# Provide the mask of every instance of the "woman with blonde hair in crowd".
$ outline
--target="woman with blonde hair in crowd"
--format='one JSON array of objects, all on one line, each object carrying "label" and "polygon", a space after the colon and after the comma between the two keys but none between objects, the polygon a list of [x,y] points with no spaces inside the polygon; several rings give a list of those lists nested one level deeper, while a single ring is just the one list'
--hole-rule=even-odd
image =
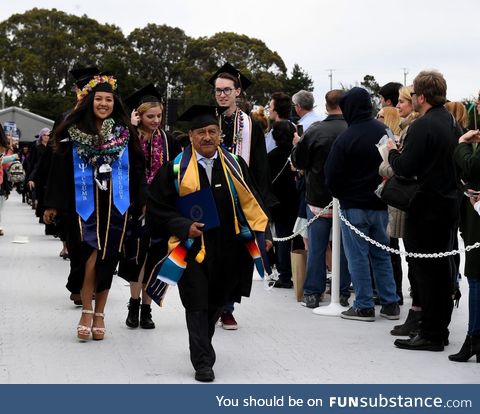
[{"label": "woman with blonde hair in crowd", "polygon": [[444,105],[448,111],[452,114],[464,133],[467,132],[469,123],[469,118],[467,110],[465,106],[462,102],[457,102],[449,101]]},{"label": "woman with blonde hair in crowd", "polygon": [[[418,118],[419,114],[414,111],[412,99],[413,86],[406,86],[399,89],[399,97],[396,109],[391,108],[398,112],[400,120],[399,126],[400,132],[397,137],[397,141],[400,151],[403,149],[409,126]],[[411,288],[412,302],[412,307],[404,324],[394,326],[390,334],[402,336],[417,330],[419,325],[421,313],[421,307],[419,302],[418,291],[415,287],[415,280],[410,266],[409,265],[408,276]],[[398,249],[399,244],[397,240],[404,237],[405,227],[405,212],[390,206],[388,207],[389,215],[388,232],[393,243],[393,247]],[[393,173],[388,161],[383,161],[379,168],[379,174],[383,177],[391,177]],[[400,297],[400,303],[403,303],[402,282],[402,278],[396,276],[400,273],[394,271],[394,275],[397,288],[397,293]],[[397,266],[401,266],[401,260],[400,256],[392,254],[393,260]]]},{"label": "woman with blonde hair in crowd", "polygon": [[[144,219],[133,223],[131,236],[125,245],[125,257],[120,262],[118,274],[129,282],[131,295],[128,306],[128,315],[126,321],[126,325],[131,328],[154,329],[155,325],[151,315],[151,304],[152,300],[145,291],[146,284],[154,266],[160,259],[158,250],[160,246],[156,241],[151,239],[150,234],[144,225]],[[124,101],[131,110],[131,123],[136,126],[141,146],[146,163],[145,176],[148,186],[152,182],[158,171],[164,164],[173,159],[180,151],[180,145],[162,129],[163,111],[164,107],[161,101],[161,95],[154,85],[150,83],[135,92]]]},{"label": "woman with blonde hair in crowd", "polygon": [[381,122],[385,124],[393,133],[397,138],[401,132],[400,123],[401,119],[397,109],[392,107],[384,107],[380,109],[377,115],[377,119]]},{"label": "woman with blonde hair in crowd", "polygon": [[265,113],[265,108],[262,106],[255,106],[251,113],[251,117],[258,122],[261,126],[264,133],[264,134],[268,131],[269,127],[269,122],[268,118]]}]

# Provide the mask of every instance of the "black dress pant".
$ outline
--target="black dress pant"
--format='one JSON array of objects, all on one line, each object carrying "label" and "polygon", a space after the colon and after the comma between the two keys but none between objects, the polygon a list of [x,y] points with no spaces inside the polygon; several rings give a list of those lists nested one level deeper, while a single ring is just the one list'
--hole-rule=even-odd
[{"label": "black dress pant", "polygon": [[[452,298],[455,274],[455,268],[453,256],[439,258],[412,258],[409,262],[415,278],[422,311],[420,335],[424,338],[434,341],[442,341],[448,337],[449,333],[448,329],[454,304]],[[422,253],[428,253],[443,252],[452,250],[456,227],[456,221],[446,218],[438,219],[430,219],[424,215],[417,217],[408,214],[406,222],[405,244],[408,251]]]},{"label": "black dress pant", "polygon": [[[402,281],[403,277],[402,264],[401,256],[393,253],[389,256],[391,257],[392,268],[393,270],[393,274],[396,286],[396,292],[399,297],[399,299],[403,298],[402,287]],[[399,239],[390,237],[390,247],[399,250]]]},{"label": "black dress pant", "polygon": [[193,366],[195,370],[207,367],[213,368],[216,358],[215,352],[212,344],[212,340],[215,330],[215,325],[223,310],[223,307],[212,307],[207,310],[199,311],[190,311],[186,310],[186,320],[189,337],[190,357]]}]

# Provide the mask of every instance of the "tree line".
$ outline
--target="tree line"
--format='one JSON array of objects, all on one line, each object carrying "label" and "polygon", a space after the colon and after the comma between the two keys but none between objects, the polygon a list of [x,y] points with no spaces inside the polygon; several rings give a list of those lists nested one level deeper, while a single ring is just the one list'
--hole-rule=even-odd
[{"label": "tree line", "polygon": [[299,65],[295,64],[290,75],[282,58],[278,53],[269,49],[263,41],[240,34],[229,32],[217,33],[210,37],[191,38],[180,28],[151,23],[142,28],[138,28],[125,36],[119,27],[109,24],[102,24],[86,16],[71,15],[55,9],[43,9],[35,8],[21,14],[14,14],[0,24],[0,70],[6,97],[6,106],[16,105],[51,119],[73,106],[75,96],[73,92],[74,80],[69,74],[69,69],[85,66],[96,66],[103,70],[109,70],[118,77],[120,94],[125,97],[146,83],[153,82],[165,96],[169,84],[172,97],[178,98],[180,110],[194,103],[213,103],[212,88],[206,81],[225,61],[229,61],[255,82],[247,91],[247,98],[251,103],[266,104],[274,91],[283,91],[292,94],[301,89],[313,91],[313,81]]}]

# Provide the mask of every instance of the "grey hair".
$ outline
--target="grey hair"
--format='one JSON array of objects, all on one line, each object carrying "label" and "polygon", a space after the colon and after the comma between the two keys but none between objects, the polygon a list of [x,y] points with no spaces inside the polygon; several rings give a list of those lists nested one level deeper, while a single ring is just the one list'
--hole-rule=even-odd
[{"label": "grey hair", "polygon": [[314,104],[315,103],[313,94],[311,92],[304,90],[300,90],[299,92],[295,93],[292,97],[292,101],[295,105],[299,105],[302,109],[309,111],[313,110]]}]

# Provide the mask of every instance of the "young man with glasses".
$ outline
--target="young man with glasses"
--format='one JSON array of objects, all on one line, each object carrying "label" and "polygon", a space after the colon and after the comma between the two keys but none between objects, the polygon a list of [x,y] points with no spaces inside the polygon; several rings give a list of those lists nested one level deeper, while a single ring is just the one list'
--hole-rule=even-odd
[{"label": "young man with glasses", "polygon": [[[259,192],[265,203],[266,207],[270,208],[277,203],[270,190],[271,181],[264,135],[260,124],[252,120],[249,115],[239,108],[238,104],[242,97],[242,93],[253,83],[227,61],[208,81],[214,88],[214,93],[217,104],[221,107],[227,108],[220,117],[221,139],[221,145],[230,152],[242,157],[249,167],[250,172]],[[227,304],[221,317],[222,327],[227,330],[235,330],[239,327],[233,315],[234,301],[239,302],[239,298],[231,298],[231,302]],[[249,291],[251,287],[251,278],[248,285],[241,288]]]}]

